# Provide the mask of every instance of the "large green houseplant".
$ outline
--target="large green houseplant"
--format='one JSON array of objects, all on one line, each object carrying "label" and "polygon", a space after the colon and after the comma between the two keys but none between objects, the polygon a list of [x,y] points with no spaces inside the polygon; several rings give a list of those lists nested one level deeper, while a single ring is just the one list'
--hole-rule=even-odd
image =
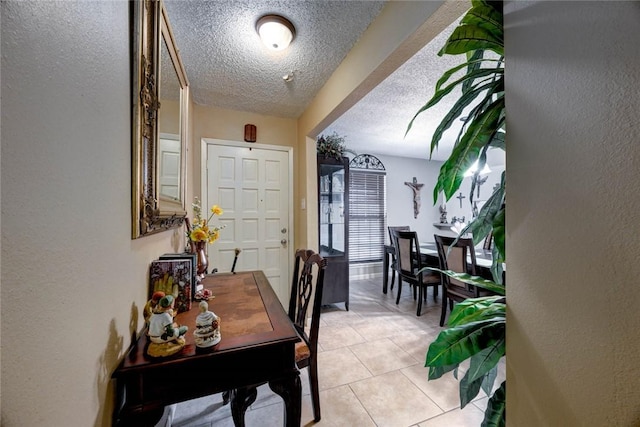
[{"label": "large green houseplant", "polygon": [[[437,83],[434,96],[417,112],[407,128],[408,133],[416,117],[456,90],[460,90],[460,96],[435,131],[431,142],[430,153],[436,149],[444,133],[461,119],[463,125],[456,138],[452,153],[442,166],[434,190],[434,205],[441,191],[449,199],[458,191],[467,170],[477,161],[479,172],[484,167],[488,148],[505,148],[504,57],[502,2],[473,0],[472,5],[438,54],[465,54],[465,61],[445,73]],[[493,392],[498,363],[505,354],[505,288],[502,282],[502,263],[506,261],[505,246],[505,178],[503,173],[501,181],[473,221],[461,231],[461,235],[471,231],[476,245],[492,232],[494,240],[492,273],[494,281],[448,271],[443,273],[471,284],[491,290],[496,296],[469,299],[456,305],[449,318],[448,325],[430,346],[426,358],[426,364],[429,368],[429,379],[435,379],[452,370],[457,377],[459,364],[469,359],[469,367],[460,381],[461,408],[472,401],[482,388],[490,397],[482,426],[505,426],[505,381]],[[478,171],[473,178],[470,197],[472,203],[478,176]]]}]

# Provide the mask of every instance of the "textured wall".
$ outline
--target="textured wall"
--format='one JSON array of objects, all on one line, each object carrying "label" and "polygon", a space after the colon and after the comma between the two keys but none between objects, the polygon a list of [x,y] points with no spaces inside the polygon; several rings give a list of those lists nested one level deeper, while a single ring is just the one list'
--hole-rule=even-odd
[{"label": "textured wall", "polygon": [[127,2],[33,2],[2,2],[2,290],[2,426],[110,426],[113,394],[110,376],[130,341],[131,334],[143,326],[139,313],[146,299],[148,262],[171,249],[172,231],[131,241],[130,158],[129,12]]},{"label": "textured wall", "polygon": [[508,275],[507,364],[508,371],[507,414],[509,426],[640,426],[640,328],[638,280],[640,273],[640,198],[637,191],[640,180],[640,127],[637,115],[640,110],[640,60],[636,38],[640,31],[640,4],[636,2],[548,2],[512,2],[505,8],[506,76],[508,191],[507,226]]}]

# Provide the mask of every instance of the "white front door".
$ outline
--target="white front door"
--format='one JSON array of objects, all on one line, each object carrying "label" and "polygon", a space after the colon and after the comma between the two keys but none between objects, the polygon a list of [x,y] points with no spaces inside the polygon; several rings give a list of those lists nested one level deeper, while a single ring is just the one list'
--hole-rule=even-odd
[{"label": "white front door", "polygon": [[180,200],[180,167],[181,161],[180,157],[181,143],[178,135],[160,134],[158,149],[159,189],[160,197],[167,198],[174,200]]},{"label": "white front door", "polygon": [[241,250],[236,265],[236,271],[260,270],[264,272],[284,307],[288,307],[289,295],[290,261],[293,257],[293,249],[290,244],[293,236],[291,228],[293,223],[291,172],[291,149],[287,147],[270,146],[259,144],[248,147],[244,144],[203,138],[203,165],[206,169],[203,174],[203,211],[218,203],[225,212],[215,220],[226,227],[220,232],[220,239],[208,248],[210,266],[217,268],[219,272],[227,272],[231,270],[234,260],[236,247]]}]

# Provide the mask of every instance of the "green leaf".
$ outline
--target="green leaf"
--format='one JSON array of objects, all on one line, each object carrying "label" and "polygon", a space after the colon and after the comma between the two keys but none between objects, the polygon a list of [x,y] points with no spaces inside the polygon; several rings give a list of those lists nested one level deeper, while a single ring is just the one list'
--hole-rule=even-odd
[{"label": "green leaf", "polygon": [[444,132],[451,127],[462,114],[467,107],[472,104],[475,99],[484,92],[487,92],[485,99],[489,99],[491,98],[497,84],[494,82],[493,82],[479,86],[473,87],[462,95],[454,104],[447,114],[440,123],[434,132],[430,148],[431,155],[437,147],[440,140]]},{"label": "green leaf", "polygon": [[503,150],[507,149],[506,148],[505,141],[505,132],[496,132],[496,133],[490,142],[489,145],[494,148],[499,148]]},{"label": "green leaf", "polygon": [[487,348],[475,355],[470,360],[470,366],[467,375],[469,375],[469,381],[473,381],[484,378],[488,386],[483,388],[488,396],[491,394],[491,389],[493,386],[493,382],[497,374],[496,366],[505,353],[505,340],[503,339],[491,347]]},{"label": "green leaf", "polygon": [[459,363],[488,347],[492,346],[497,341],[504,339],[505,330],[504,323],[504,318],[497,317],[495,318],[461,325],[443,330],[434,341],[430,345],[427,354],[427,366],[445,366]]},{"label": "green leaf", "polygon": [[465,15],[461,20],[461,24],[477,25],[492,34],[493,38],[502,42],[501,44],[504,46],[503,21],[503,14],[492,7],[485,5],[479,5],[477,6],[473,6]]},{"label": "green leaf", "polygon": [[492,68],[481,68],[469,74],[465,74],[464,76],[445,87],[440,89],[437,89],[433,96],[426,104],[421,107],[411,120],[404,135],[406,136],[411,128],[415,120],[421,113],[437,104],[441,100],[460,84],[464,83],[465,80],[480,78],[493,75],[496,73],[504,73],[504,69],[500,68],[496,69]]},{"label": "green leaf", "polygon": [[462,230],[461,234],[468,233],[472,233],[474,245],[476,245],[482,241],[492,231],[496,216],[504,204],[504,181],[501,181],[500,185],[491,195],[480,210],[477,217]]},{"label": "green leaf", "polygon": [[479,49],[486,50],[491,50],[501,56],[504,55],[504,42],[494,34],[486,29],[476,25],[458,25],[454,30],[442,49],[438,53],[439,55],[446,54],[456,55]]},{"label": "green leaf", "polygon": [[[468,60],[466,64],[467,68],[467,74],[479,69],[484,62],[483,60],[484,52],[483,50],[478,50],[471,52],[467,52]],[[463,95],[470,90],[472,81],[468,80],[463,83],[462,90]]]},{"label": "green leaf", "polygon": [[425,267],[419,271],[421,272],[427,270],[439,272],[446,275],[450,277],[461,281],[465,283],[480,287],[486,289],[499,295],[504,295],[505,289],[503,285],[496,284],[494,281],[488,280],[482,277],[478,276],[471,275],[467,273],[463,273],[457,272],[450,270],[444,270],[434,267]]},{"label": "green leaf", "polygon": [[493,103],[471,124],[460,141],[454,148],[450,157],[441,167],[439,176],[434,191],[442,190],[449,200],[459,188],[464,176],[464,174],[478,157],[480,149],[490,141],[504,108],[504,98],[500,98]]},{"label": "green leaf", "polygon": [[482,388],[485,392],[487,396],[491,396],[492,391],[495,380],[497,377],[497,361],[496,364],[484,377],[482,385]]},{"label": "green leaf", "polygon": [[[506,262],[505,243],[505,208],[504,203],[501,208],[496,214],[494,218],[493,226],[493,230],[494,244],[499,255],[499,256],[493,258],[494,262]],[[504,177],[504,171],[503,174]]]},{"label": "green leaf", "polygon": [[480,427],[506,427],[506,383],[504,381],[489,400],[485,412],[485,417]]},{"label": "green leaf", "polygon": [[477,396],[480,390],[484,378],[477,379],[471,382],[467,372],[460,382],[459,387],[459,393],[461,406],[461,410],[463,408]]},{"label": "green leaf", "polygon": [[489,146],[488,144],[483,146],[480,152],[477,162],[477,168],[476,172],[472,175],[471,186],[469,198],[470,203],[473,207],[474,195],[476,192],[476,188],[478,185],[478,181],[480,176],[480,172],[482,171],[486,164],[486,157]]},{"label": "green leaf", "polygon": [[506,314],[506,306],[504,303],[505,298],[500,294],[495,296],[491,296],[475,298],[469,298],[455,305],[449,318],[448,322],[448,326],[453,327],[482,320],[494,319],[500,317],[504,318]]},{"label": "green leaf", "polygon": [[457,370],[460,364],[451,364],[453,365],[439,366],[435,366],[429,367],[429,372],[428,379],[431,380],[438,379],[447,372],[454,371],[454,375],[457,379]]},{"label": "green leaf", "polygon": [[498,252],[498,247],[494,244],[492,248],[492,257],[493,261],[490,270],[492,274],[494,281],[498,284],[503,284],[503,272],[504,274],[503,264],[504,260],[503,260]]},{"label": "green leaf", "polygon": [[[500,78],[499,82],[492,82],[480,85],[472,86],[468,91],[463,91],[462,95],[453,105],[447,114],[442,120],[434,132],[431,141],[431,155],[438,146],[438,144],[444,132],[451,127],[464,112],[466,108],[470,106],[483,92],[486,92],[485,97],[478,105],[483,105],[488,101],[490,102],[493,95],[499,88],[504,86],[504,79]],[[468,115],[472,118],[473,111]],[[467,123],[470,121],[467,118]]]},{"label": "green leaf", "polygon": [[[476,55],[473,53],[471,59],[448,70],[443,74],[437,82],[435,88],[435,93],[441,90],[443,85],[456,73],[466,67],[467,69],[464,75],[460,77],[448,87],[454,87],[461,83],[463,84],[471,82],[472,83],[477,79],[487,77],[493,77],[498,74],[503,74],[504,70],[501,59],[486,59],[481,56],[481,53],[479,59],[474,59]],[[481,67],[481,65],[493,62],[495,62],[495,67]],[[491,72],[485,72],[488,70],[494,70]]]},{"label": "green leaf", "polygon": [[[463,378],[460,383],[460,394],[461,408],[463,408],[476,397],[482,388],[489,397],[497,375],[497,364],[500,358],[488,357],[488,353],[498,353],[491,349],[487,349],[475,355],[470,360],[470,367]],[[502,346],[504,349],[504,340]]]}]

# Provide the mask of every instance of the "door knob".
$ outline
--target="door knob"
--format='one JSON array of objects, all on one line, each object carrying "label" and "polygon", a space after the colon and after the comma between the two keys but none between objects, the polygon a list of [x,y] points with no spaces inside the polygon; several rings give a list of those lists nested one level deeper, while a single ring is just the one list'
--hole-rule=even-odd
[{"label": "door knob", "polygon": [[281,242],[281,243],[284,247],[287,243],[287,240],[286,239],[282,239]]},{"label": "door knob", "polygon": [[286,227],[284,228],[282,228],[281,231],[282,234],[285,234],[287,231]]}]

